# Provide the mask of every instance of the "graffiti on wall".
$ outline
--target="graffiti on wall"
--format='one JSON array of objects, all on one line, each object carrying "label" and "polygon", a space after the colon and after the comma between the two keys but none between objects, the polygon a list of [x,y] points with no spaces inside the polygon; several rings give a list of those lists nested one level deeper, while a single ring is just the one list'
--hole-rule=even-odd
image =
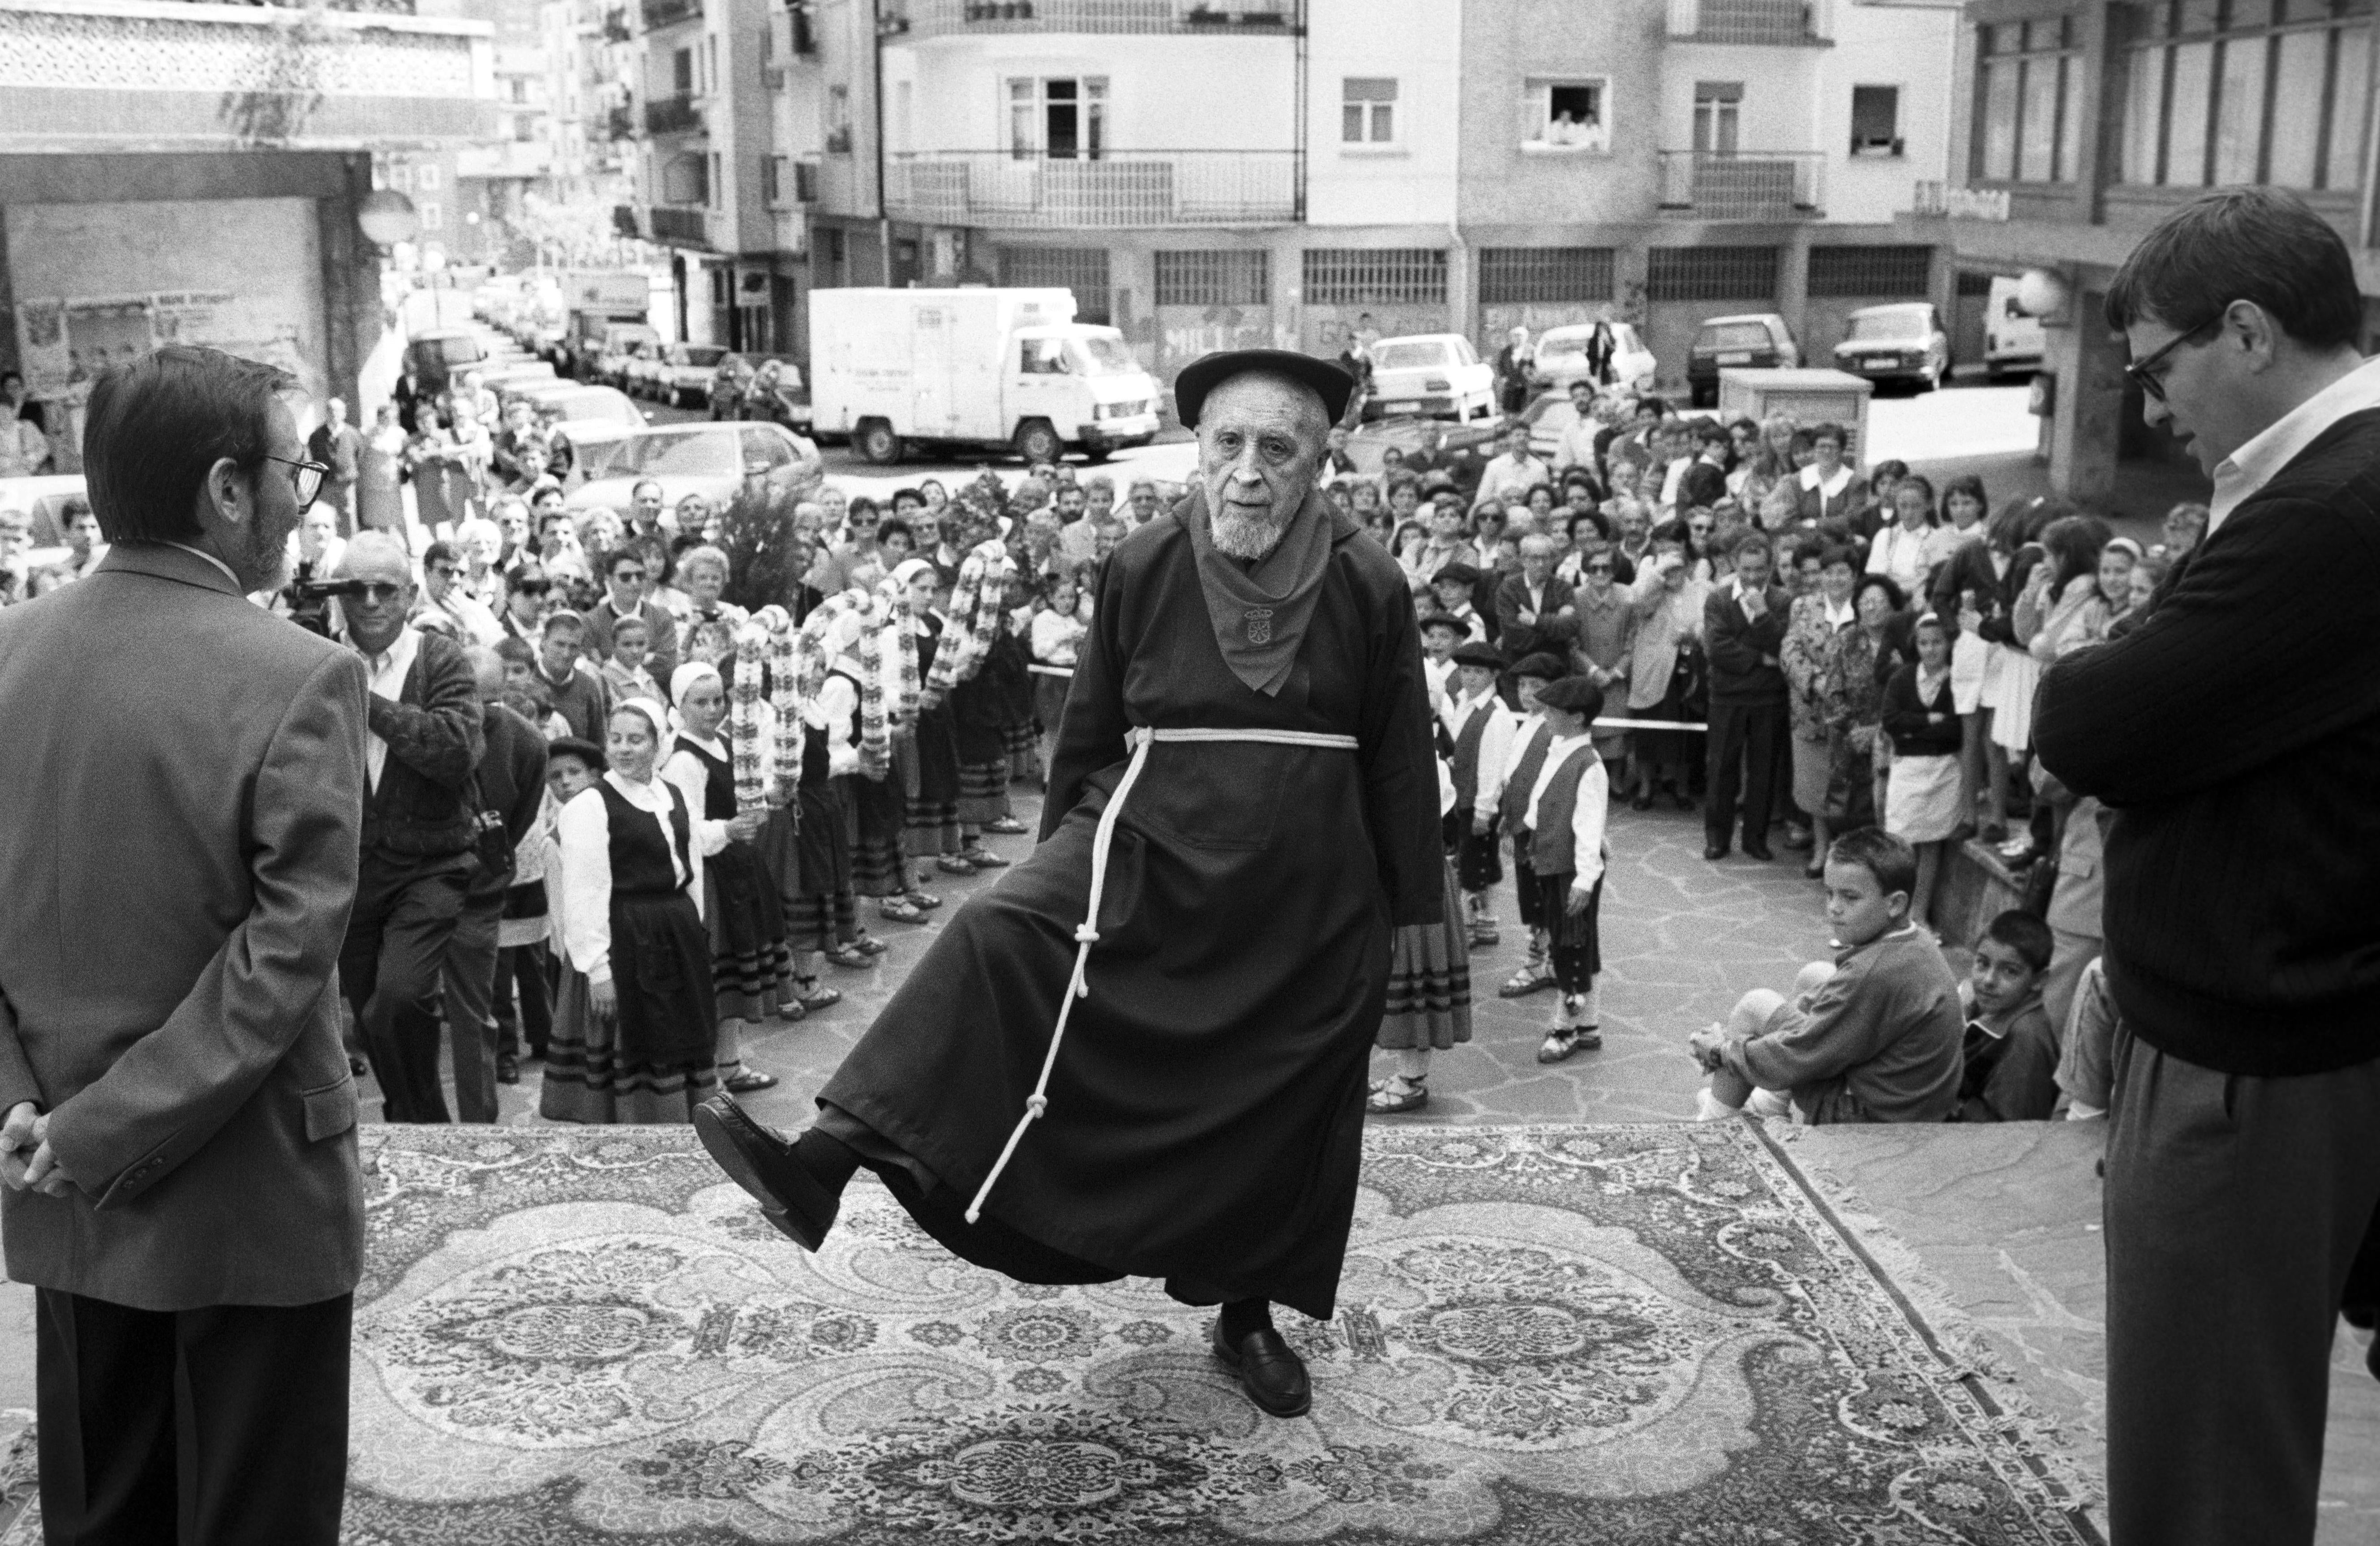
[{"label": "graffiti on wall", "polygon": [[1207,354],[1220,351],[1269,347],[1275,343],[1269,308],[1220,305],[1208,307],[1165,306],[1156,308],[1155,320],[1158,336],[1157,371],[1167,380],[1187,364]]}]

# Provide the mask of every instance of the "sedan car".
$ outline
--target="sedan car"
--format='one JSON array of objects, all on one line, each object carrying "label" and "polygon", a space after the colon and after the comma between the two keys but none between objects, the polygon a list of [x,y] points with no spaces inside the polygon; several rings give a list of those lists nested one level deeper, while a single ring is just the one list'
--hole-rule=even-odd
[{"label": "sedan car", "polygon": [[541,412],[551,409],[564,425],[612,425],[625,430],[642,429],[649,422],[649,414],[617,389],[559,380],[548,390],[539,390],[521,395]]},{"label": "sedan car", "polygon": [[[1532,355],[1531,374],[1537,385],[1565,392],[1572,382],[1582,380],[1628,390],[1649,388],[1658,369],[1657,357],[1645,346],[1634,325],[1623,322],[1569,325],[1549,329],[1539,337]],[[1608,330],[1612,349],[1604,377],[1598,380],[1590,364],[1590,348],[1599,325]]]},{"label": "sedan car", "polygon": [[648,395],[676,407],[706,400],[714,371],[729,351],[719,345],[682,344],[666,344],[656,359],[635,374]]},{"label": "sedan car", "polygon": [[818,480],[822,466],[818,450],[810,441],[773,424],[698,422],[654,427],[610,440],[578,441],[586,482],[567,496],[566,504],[575,510],[599,506],[625,510],[636,484],[650,479],[662,484],[664,505],[673,507],[688,494],[699,493],[718,506],[731,501],[749,478],[764,479],[771,488],[791,490]]},{"label": "sedan car", "polygon": [[1435,465],[1458,453],[1472,452],[1484,459],[1493,455],[1500,425],[1490,422],[1451,424],[1407,416],[1369,421],[1359,426],[1349,437],[1344,450],[1361,476],[1378,477],[1385,467],[1387,453],[1392,448],[1408,460],[1417,453],[1426,453]]},{"label": "sedan car", "polygon": [[1455,333],[1397,336],[1381,340],[1371,347],[1372,380],[1363,414],[1366,420],[1404,415],[1461,419],[1493,417],[1497,408],[1494,368],[1480,359],[1468,338]]},{"label": "sedan car", "polygon": [[1783,317],[1774,314],[1742,314],[1711,319],[1702,323],[1690,348],[1686,373],[1693,406],[1714,406],[1718,401],[1719,370],[1730,368],[1791,368],[1801,366],[1800,348]]},{"label": "sedan car", "polygon": [[1924,392],[1937,389],[1949,370],[1949,338],[1934,306],[1921,301],[1866,307],[1849,315],[1846,337],[1833,349],[1835,367],[1876,382],[1907,383]]}]

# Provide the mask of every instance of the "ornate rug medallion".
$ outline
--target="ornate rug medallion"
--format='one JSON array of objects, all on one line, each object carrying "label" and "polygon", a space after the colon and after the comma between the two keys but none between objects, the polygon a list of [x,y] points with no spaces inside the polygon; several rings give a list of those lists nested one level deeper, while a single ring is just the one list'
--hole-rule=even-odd
[{"label": "ornate rug medallion", "polygon": [[856,1185],[827,1251],[810,1258],[765,1226],[683,1129],[366,1132],[374,1232],[358,1305],[349,1537],[355,1543],[1227,1541],[1694,1542],[1726,1540],[2068,1542],[2094,1540],[2043,1462],[1781,1154],[1742,1123],[1699,1127],[1418,1129],[1369,1135],[1362,1198],[1336,1322],[1283,1321],[1316,1381],[1312,1417],[1286,1423],[1258,1416],[1207,1351],[1205,1313],[1137,1281],[1086,1290],[1019,1286],[949,1259],[871,1182]]}]

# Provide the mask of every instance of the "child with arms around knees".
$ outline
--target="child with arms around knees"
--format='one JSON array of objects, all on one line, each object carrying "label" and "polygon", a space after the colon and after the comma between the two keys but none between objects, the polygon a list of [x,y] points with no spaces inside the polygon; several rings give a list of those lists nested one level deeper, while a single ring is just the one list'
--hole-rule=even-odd
[{"label": "child with arms around knees", "polygon": [[2043,984],[2055,946],[2049,925],[2029,913],[2012,909],[1994,918],[1976,945],[1972,972],[1961,992],[1968,1009],[1956,1121],[1985,1122],[2048,1119],[2058,1101],[2058,1044],[2043,1002]]},{"label": "child with arms around knees", "polygon": [[1916,857],[1907,841],[1872,827],[1836,839],[1824,865],[1828,919],[1836,931],[1838,952],[1832,973],[1803,1000],[1791,1002],[1772,991],[1755,989],[1739,1001],[1728,1022],[1694,1034],[1689,1046],[1713,1077],[1697,1105],[1705,1118],[1739,1112],[1755,1091],[1784,1092],[1806,1123],[1945,1121],[1957,1105],[1963,1026],[1956,978],[1933,937],[1912,924],[1908,914],[1916,880]]}]

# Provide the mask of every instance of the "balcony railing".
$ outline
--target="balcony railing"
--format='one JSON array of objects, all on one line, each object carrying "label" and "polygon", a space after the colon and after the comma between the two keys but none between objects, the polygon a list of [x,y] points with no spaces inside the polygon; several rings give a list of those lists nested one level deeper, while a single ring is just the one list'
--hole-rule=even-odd
[{"label": "balcony railing", "polygon": [[649,30],[699,18],[703,13],[703,0],[643,0],[641,10],[644,26]]},{"label": "balcony railing", "polygon": [[677,95],[651,100],[646,104],[644,117],[647,132],[656,134],[698,132],[704,129],[703,119],[696,99],[687,95]]},{"label": "balcony railing", "polygon": [[885,195],[888,212],[899,219],[992,228],[1073,229],[1285,223],[1303,219],[1299,151],[1108,151],[1098,159],[1017,156],[1006,151],[925,151],[888,157]]},{"label": "balcony railing", "polygon": [[1814,218],[1823,214],[1824,152],[1731,152],[1659,151],[1662,170],[1661,212],[1670,217],[1714,221],[1778,221]]},{"label": "balcony railing", "polygon": [[903,37],[915,40],[961,34],[1026,33],[1202,33],[1293,35],[1303,29],[1302,0],[887,0],[885,29],[888,40]]},{"label": "balcony railing", "polygon": [[1667,34],[1673,39],[1718,43],[1791,46],[1825,43],[1829,35],[1823,0],[1669,0]]},{"label": "balcony railing", "polygon": [[655,206],[647,212],[651,239],[662,242],[705,247],[710,247],[708,212],[702,209]]}]

